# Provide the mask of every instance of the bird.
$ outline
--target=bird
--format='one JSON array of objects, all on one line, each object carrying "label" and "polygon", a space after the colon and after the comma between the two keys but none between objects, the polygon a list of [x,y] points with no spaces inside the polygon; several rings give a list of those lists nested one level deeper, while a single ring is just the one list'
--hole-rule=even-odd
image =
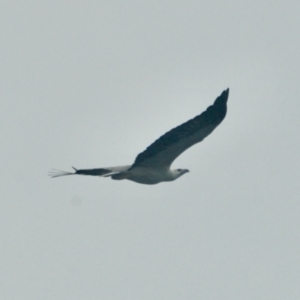
[{"label": "bird", "polygon": [[109,177],[114,180],[122,180],[126,179],[141,184],[152,185],[160,183],[173,181],[190,171],[187,169],[175,169],[171,170],[170,167],[174,160],[186,150],[195,144],[199,143],[205,138],[212,133],[215,128],[224,120],[227,110],[227,102],[229,95],[229,88],[221,93],[216,99],[213,104],[200,114],[184,123],[174,128],[163,135],[155,141],[142,152],[138,154],[133,164],[131,165],[89,169],[77,169],[73,166],[74,172],[68,172],[54,169],[48,173],[52,178],[69,175],[87,175],[105,177]]}]

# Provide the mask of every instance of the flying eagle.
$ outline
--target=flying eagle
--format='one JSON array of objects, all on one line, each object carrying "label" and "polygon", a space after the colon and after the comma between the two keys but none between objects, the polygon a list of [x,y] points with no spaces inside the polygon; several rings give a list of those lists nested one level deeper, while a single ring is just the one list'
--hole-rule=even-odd
[{"label": "flying eagle", "polygon": [[215,100],[214,104],[208,107],[203,113],[173,129],[163,135],[152,144],[144,151],[138,155],[132,165],[91,169],[77,169],[73,167],[74,173],[57,170],[53,170],[48,174],[53,178],[68,175],[87,175],[105,177],[110,177],[115,180],[121,180],[125,179],[144,184],[156,184],[162,182],[173,181],[189,171],[188,169],[177,169],[171,170],[170,167],[174,160],[182,153],[190,147],[197,143],[201,142],[205,138],[222,122],[226,115],[227,107],[226,105],[229,94],[229,89],[223,91],[221,95]]}]

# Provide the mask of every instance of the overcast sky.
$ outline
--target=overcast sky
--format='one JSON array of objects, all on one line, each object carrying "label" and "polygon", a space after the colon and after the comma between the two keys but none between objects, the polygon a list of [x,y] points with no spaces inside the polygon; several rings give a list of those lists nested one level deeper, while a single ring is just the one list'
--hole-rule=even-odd
[{"label": "overcast sky", "polygon": [[[0,7],[1,61],[0,74],[1,188],[0,213],[0,299],[11,300],[79,300],[83,299],[128,300],[204,299],[209,300],[300,300],[300,186],[299,182],[300,72],[299,1],[189,1],[94,0],[90,1],[14,1],[2,0]],[[71,167],[88,168],[131,164],[137,155],[163,133],[203,112],[227,86],[230,90],[227,116],[221,125],[203,142],[188,150],[175,161],[173,168],[187,168],[191,171],[176,181],[152,186],[87,176],[79,176],[50,179],[46,174],[53,168],[71,171]]]}]

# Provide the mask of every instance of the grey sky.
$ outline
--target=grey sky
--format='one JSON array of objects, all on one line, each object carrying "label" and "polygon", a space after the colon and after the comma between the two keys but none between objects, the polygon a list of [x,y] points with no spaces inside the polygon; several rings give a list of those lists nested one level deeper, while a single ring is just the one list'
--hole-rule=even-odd
[{"label": "grey sky", "polygon": [[[0,116],[2,141],[0,151],[1,158],[0,247],[0,298],[12,300],[124,299],[155,300],[175,299],[240,300],[295,300],[300,298],[300,275],[299,127],[299,80],[300,76],[299,1],[64,1],[4,1],[0,10],[1,57],[0,80],[1,105]],[[51,179],[46,176],[51,167],[70,171],[72,165],[79,168],[105,167],[132,163],[136,155],[165,132],[200,113],[227,87],[231,87],[227,117],[212,135],[180,156],[173,166],[190,169],[190,173],[173,182],[150,186],[82,176]]]}]

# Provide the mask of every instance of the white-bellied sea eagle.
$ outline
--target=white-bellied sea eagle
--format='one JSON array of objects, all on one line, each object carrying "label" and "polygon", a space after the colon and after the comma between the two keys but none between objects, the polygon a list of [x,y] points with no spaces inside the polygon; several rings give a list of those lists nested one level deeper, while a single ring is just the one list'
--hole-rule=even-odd
[{"label": "white-bellied sea eagle", "polygon": [[202,141],[206,137],[222,122],[226,115],[227,107],[226,105],[229,94],[229,89],[223,91],[221,95],[217,98],[213,104],[206,109],[203,113],[173,129],[163,135],[152,144],[144,151],[138,155],[132,165],[91,169],[77,169],[73,167],[74,173],[57,170],[53,170],[49,174],[52,178],[68,175],[87,175],[105,177],[110,177],[115,180],[121,180],[125,179],[144,184],[156,184],[162,182],[166,182],[175,180],[190,170],[184,169],[177,169],[171,170],[170,166],[177,157],[191,146]]}]

